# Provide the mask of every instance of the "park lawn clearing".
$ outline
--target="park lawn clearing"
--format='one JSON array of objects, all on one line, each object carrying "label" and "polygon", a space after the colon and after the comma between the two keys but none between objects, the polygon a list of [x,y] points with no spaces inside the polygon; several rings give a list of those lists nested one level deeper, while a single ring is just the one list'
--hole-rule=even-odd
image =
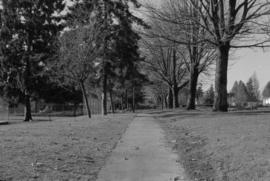
[{"label": "park lawn clearing", "polygon": [[214,113],[213,112],[197,111],[188,112],[186,111],[174,111],[176,112],[160,113],[154,115],[163,128],[170,143],[173,148],[179,155],[179,161],[184,167],[187,173],[192,180],[219,181],[265,181],[270,180],[270,113],[248,112]]},{"label": "park lawn clearing", "polygon": [[99,171],[104,164],[106,159],[114,148],[131,121],[133,120],[135,114],[118,114],[104,117],[96,116],[90,120],[86,117],[72,118],[56,118],[58,120],[26,123],[16,123],[4,126],[0,126],[0,180],[91,180],[95,180]]}]

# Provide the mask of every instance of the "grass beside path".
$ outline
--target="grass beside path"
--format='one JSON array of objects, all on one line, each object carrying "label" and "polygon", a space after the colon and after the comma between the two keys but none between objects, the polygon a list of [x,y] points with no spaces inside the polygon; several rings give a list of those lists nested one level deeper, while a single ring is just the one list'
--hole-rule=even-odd
[{"label": "grass beside path", "polygon": [[168,138],[175,151],[179,153],[180,157],[180,161],[183,165],[188,175],[194,180],[219,181],[265,181],[270,180],[270,113],[245,112],[223,113],[217,113],[202,111],[189,112],[185,111],[174,111],[176,112],[158,113],[154,114],[165,131]]},{"label": "grass beside path", "polygon": [[125,131],[128,125],[133,119],[134,115],[120,114],[118,115],[111,115],[107,117],[95,117],[90,120],[85,117],[75,118],[63,118],[52,121],[48,121],[27,123],[17,123],[4,126],[0,126],[0,180],[88,180],[95,180],[100,168],[105,164],[105,160],[110,154],[112,150]]}]

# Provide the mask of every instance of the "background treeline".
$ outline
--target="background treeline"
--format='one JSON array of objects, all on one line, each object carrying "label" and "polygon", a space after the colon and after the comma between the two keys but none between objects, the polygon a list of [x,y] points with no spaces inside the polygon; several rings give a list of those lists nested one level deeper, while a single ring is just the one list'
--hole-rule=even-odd
[{"label": "background treeline", "polygon": [[[188,110],[193,110],[199,102],[198,98],[202,95],[200,85],[211,73],[215,71],[215,81],[205,95],[205,103],[213,106],[213,111],[228,111],[227,73],[231,50],[235,48],[268,47],[270,43],[267,28],[270,10],[268,1],[259,1],[239,0],[235,1],[197,0],[178,1],[164,0],[159,7],[145,3],[143,8],[137,0],[35,0],[2,0],[1,12],[0,49],[0,78],[1,94],[11,106],[22,102],[25,106],[25,121],[32,120],[31,109],[31,102],[35,100],[42,100],[48,103],[66,103],[76,105],[84,103],[89,119],[92,115],[91,106],[91,99],[96,98],[100,101],[103,115],[107,114],[109,106],[113,113],[117,109],[129,109],[134,110],[142,101],[150,105],[152,98],[169,108],[175,108],[185,105]],[[255,93],[250,97],[257,97]],[[245,89],[249,90],[248,84]]]},{"label": "background treeline", "polygon": [[[209,74],[214,73],[215,77],[213,89],[214,91],[213,110],[224,112],[228,111],[230,96],[227,91],[227,80],[228,68],[231,52],[234,49],[255,47],[260,48],[265,47],[269,47],[269,25],[268,18],[270,14],[269,8],[270,4],[268,1],[264,1],[254,0],[255,1],[241,0],[230,1],[222,0],[219,1],[213,0],[206,1],[202,0],[192,0],[180,1],[164,0],[159,7],[152,4],[146,5],[148,21],[151,27],[149,31],[144,31],[144,38],[142,44],[143,51],[146,55],[146,65],[151,73],[152,79],[155,79],[156,84],[153,89],[157,97],[162,97],[162,102],[168,102],[169,107],[179,107],[178,95],[185,91],[185,86],[188,86],[186,109],[191,110],[196,108],[196,99],[198,87],[198,83],[203,83]],[[255,95],[249,95],[253,100]],[[157,90],[162,88],[164,90]]]}]

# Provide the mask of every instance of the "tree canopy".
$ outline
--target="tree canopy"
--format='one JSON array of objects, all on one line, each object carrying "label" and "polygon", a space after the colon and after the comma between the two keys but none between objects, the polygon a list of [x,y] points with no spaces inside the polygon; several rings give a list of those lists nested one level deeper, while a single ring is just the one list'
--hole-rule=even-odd
[{"label": "tree canopy", "polygon": [[24,101],[26,108],[25,117],[25,121],[28,121],[32,119],[31,112],[31,107],[30,100],[33,93],[39,90],[36,84],[43,75],[42,73],[47,63],[52,57],[52,55],[56,53],[55,42],[57,36],[63,28],[61,12],[65,9],[65,4],[63,0],[55,0],[47,1],[39,0],[35,1],[27,0],[3,0],[2,3],[3,9],[1,15],[1,56],[1,67],[2,73],[1,78],[1,82],[10,87],[16,88],[23,94],[25,101]]}]

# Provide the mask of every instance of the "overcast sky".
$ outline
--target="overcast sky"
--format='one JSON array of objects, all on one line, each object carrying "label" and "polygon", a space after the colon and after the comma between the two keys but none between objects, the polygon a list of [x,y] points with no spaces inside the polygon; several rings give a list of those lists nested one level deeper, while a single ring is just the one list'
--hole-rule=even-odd
[{"label": "overcast sky", "polygon": [[[228,75],[228,91],[230,91],[232,87],[234,82],[237,80],[241,80],[246,83],[249,77],[255,72],[256,72],[258,78],[260,83],[260,88],[262,91],[268,81],[270,81],[270,49],[265,49],[264,51],[261,49],[238,49],[230,58],[230,65]],[[150,2],[157,5],[160,4],[161,0],[140,0],[142,4],[143,3]],[[212,81],[206,81],[211,84]],[[214,79],[212,76],[212,80]]]}]

